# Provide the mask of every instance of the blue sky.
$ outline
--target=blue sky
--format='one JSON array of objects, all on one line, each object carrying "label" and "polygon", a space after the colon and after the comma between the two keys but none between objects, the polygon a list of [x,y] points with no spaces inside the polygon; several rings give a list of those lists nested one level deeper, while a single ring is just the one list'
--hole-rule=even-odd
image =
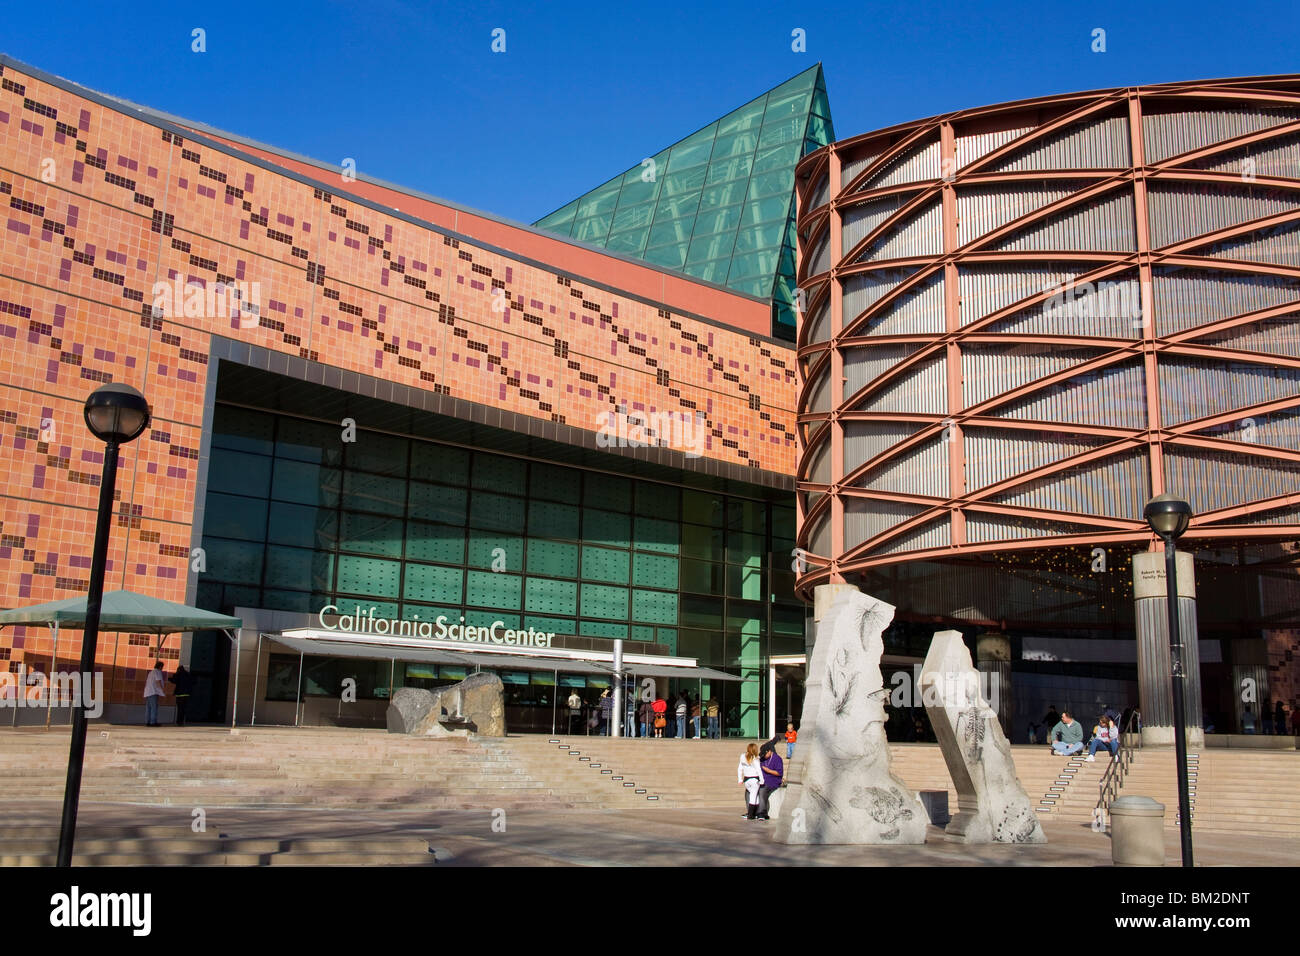
[{"label": "blue sky", "polygon": [[[323,160],[355,159],[358,171],[517,220],[531,221],[818,61],[823,61],[837,136],[842,137],[950,110],[1074,90],[1213,77],[1300,72],[1300,5],[1294,2],[1074,3],[834,3],[817,6],[766,3],[672,4],[661,3],[448,4],[408,0],[296,3],[267,2],[82,4],[47,1],[7,9],[0,49],[25,62],[101,91]],[[206,30],[206,53],[191,51],[195,28]],[[492,30],[505,30],[505,53],[492,53]],[[805,30],[807,52],[791,51],[794,29]],[[1091,51],[1096,28],[1105,30],[1105,53]]]}]

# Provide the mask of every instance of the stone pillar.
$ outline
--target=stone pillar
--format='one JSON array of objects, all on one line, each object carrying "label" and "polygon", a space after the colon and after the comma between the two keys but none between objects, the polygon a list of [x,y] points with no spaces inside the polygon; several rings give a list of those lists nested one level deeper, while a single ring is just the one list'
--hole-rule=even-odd
[{"label": "stone pillar", "polygon": [[1000,726],[1008,739],[1014,739],[1011,726],[1012,715],[1011,644],[1009,637],[999,632],[987,632],[976,637],[976,660],[983,691],[988,695],[988,702],[996,713]]},{"label": "stone pillar", "polygon": [[[1168,630],[1165,554],[1161,551],[1137,553],[1132,560],[1137,648],[1137,662],[1143,746],[1173,745],[1174,740],[1171,663]],[[1181,633],[1187,746],[1191,749],[1203,748],[1202,705],[1193,558],[1189,552],[1180,551],[1176,553],[1179,623]]]},{"label": "stone pillar", "polygon": [[924,844],[929,817],[917,793],[892,774],[884,726],[884,683],[879,664],[883,653],[882,633],[892,620],[895,608],[848,586],[830,586],[828,601],[817,587],[814,604],[823,612],[818,626],[822,631],[808,663],[803,723],[794,759],[788,765],[786,788],[773,795],[776,824],[771,834],[776,842],[791,844]]},{"label": "stone pillar", "polygon": [[813,625],[805,630],[805,649],[806,661],[811,661],[817,633],[818,626],[830,609],[836,598],[845,593],[859,593],[859,589],[853,585],[845,583],[831,583],[817,586],[814,590],[813,617]]},{"label": "stone pillar", "polygon": [[964,843],[1046,843],[1046,836],[1017,775],[1008,740],[996,722],[996,712],[980,689],[984,671],[977,671],[959,631],[949,630],[934,634],[921,674],[922,698],[958,796],[958,811],[945,828],[945,840]]}]

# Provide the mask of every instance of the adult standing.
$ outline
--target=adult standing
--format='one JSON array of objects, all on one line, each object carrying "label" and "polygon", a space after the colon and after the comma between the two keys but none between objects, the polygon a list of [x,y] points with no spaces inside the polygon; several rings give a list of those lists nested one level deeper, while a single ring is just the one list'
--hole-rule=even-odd
[{"label": "adult standing", "polygon": [[663,738],[664,732],[667,722],[666,714],[667,708],[667,702],[662,698],[656,698],[652,705],[654,737],[659,739]]},{"label": "adult standing", "polygon": [[640,737],[645,738],[651,736],[652,725],[654,717],[652,703],[650,700],[642,700],[639,705],[638,715],[640,726]]},{"label": "adult standing", "polygon": [[166,692],[162,670],[163,666],[162,661],[157,661],[154,668],[147,675],[144,691],[144,698],[146,710],[146,725],[153,727],[159,726],[158,719],[159,702]]},{"label": "adult standing", "polygon": [[768,820],[770,794],[780,788],[783,782],[783,762],[775,748],[769,746],[760,751],[760,766],[763,774],[757,818],[761,820]]},{"label": "adult standing", "polygon": [[577,694],[576,689],[573,689],[567,701],[569,712],[569,734],[575,733],[575,725],[581,727],[582,698]]},{"label": "adult standing", "polygon": [[1286,734],[1287,722],[1285,712],[1285,706],[1280,697],[1276,702],[1275,707],[1274,722],[1275,734],[1282,735]]},{"label": "adult standing", "polygon": [[609,688],[605,688],[602,692],[599,702],[600,706],[600,717],[601,725],[599,729],[600,735],[610,735],[612,731],[613,699],[611,692]]},{"label": "adult standing", "polygon": [[677,699],[675,707],[676,725],[676,736],[680,739],[686,738],[686,720],[689,709],[688,699],[686,694],[682,691]]},{"label": "adult standing", "polygon": [[701,728],[701,717],[702,713],[701,702],[698,698],[692,700],[690,712],[691,720],[694,730],[694,736],[696,740],[702,739]]},{"label": "adult standing", "polygon": [[174,695],[176,703],[176,723],[177,727],[184,726],[186,717],[188,704],[191,696],[194,682],[192,674],[182,665],[178,665],[177,670],[168,681],[175,685]]},{"label": "adult standing", "polygon": [[758,754],[758,745],[750,742],[741,757],[737,768],[738,780],[744,791],[746,806],[746,819],[757,819],[762,779],[762,769]]},{"label": "adult standing", "polygon": [[[1053,703],[1049,707],[1041,723],[1049,729],[1049,736],[1052,728],[1060,722],[1061,718]],[[1051,742],[1049,737],[1049,743]]]},{"label": "adult standing", "polygon": [[708,731],[710,739],[720,739],[720,707],[719,703],[716,699],[711,697],[707,704]]}]

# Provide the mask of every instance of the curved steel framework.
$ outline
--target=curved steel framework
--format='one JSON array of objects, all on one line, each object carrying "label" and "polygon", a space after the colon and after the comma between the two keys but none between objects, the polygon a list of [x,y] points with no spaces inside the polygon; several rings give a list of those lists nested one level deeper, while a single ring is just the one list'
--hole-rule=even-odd
[{"label": "curved steel framework", "polygon": [[804,298],[799,331],[799,543],[810,557],[797,589],[806,599],[818,583],[893,564],[1041,548],[1147,547],[1153,540],[1141,516],[1145,500],[1168,490],[1189,498],[1197,514],[1187,539],[1258,542],[1300,538],[1300,75],[1174,84],[1058,96],[953,113],[837,142],[805,157],[797,171],[800,288]]}]

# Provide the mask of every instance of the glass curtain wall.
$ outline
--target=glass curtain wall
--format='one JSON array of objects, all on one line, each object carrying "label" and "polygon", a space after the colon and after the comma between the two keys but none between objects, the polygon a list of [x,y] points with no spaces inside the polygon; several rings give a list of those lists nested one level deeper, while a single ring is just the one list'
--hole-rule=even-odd
[{"label": "glass curtain wall", "polygon": [[[794,547],[794,505],[737,497],[358,429],[353,442],[343,442],[337,426],[219,403],[215,411],[203,543],[208,563],[197,590],[200,607],[227,610],[241,606],[315,613],[327,604],[376,606],[376,617],[464,618],[467,624],[538,628],[562,634],[654,642],[677,654],[752,679],[742,684],[721,682],[701,688],[723,705],[723,727],[752,737],[759,734],[768,655],[802,651],[803,611],[794,594],[789,555]],[[701,689],[693,680],[659,692]]]}]

